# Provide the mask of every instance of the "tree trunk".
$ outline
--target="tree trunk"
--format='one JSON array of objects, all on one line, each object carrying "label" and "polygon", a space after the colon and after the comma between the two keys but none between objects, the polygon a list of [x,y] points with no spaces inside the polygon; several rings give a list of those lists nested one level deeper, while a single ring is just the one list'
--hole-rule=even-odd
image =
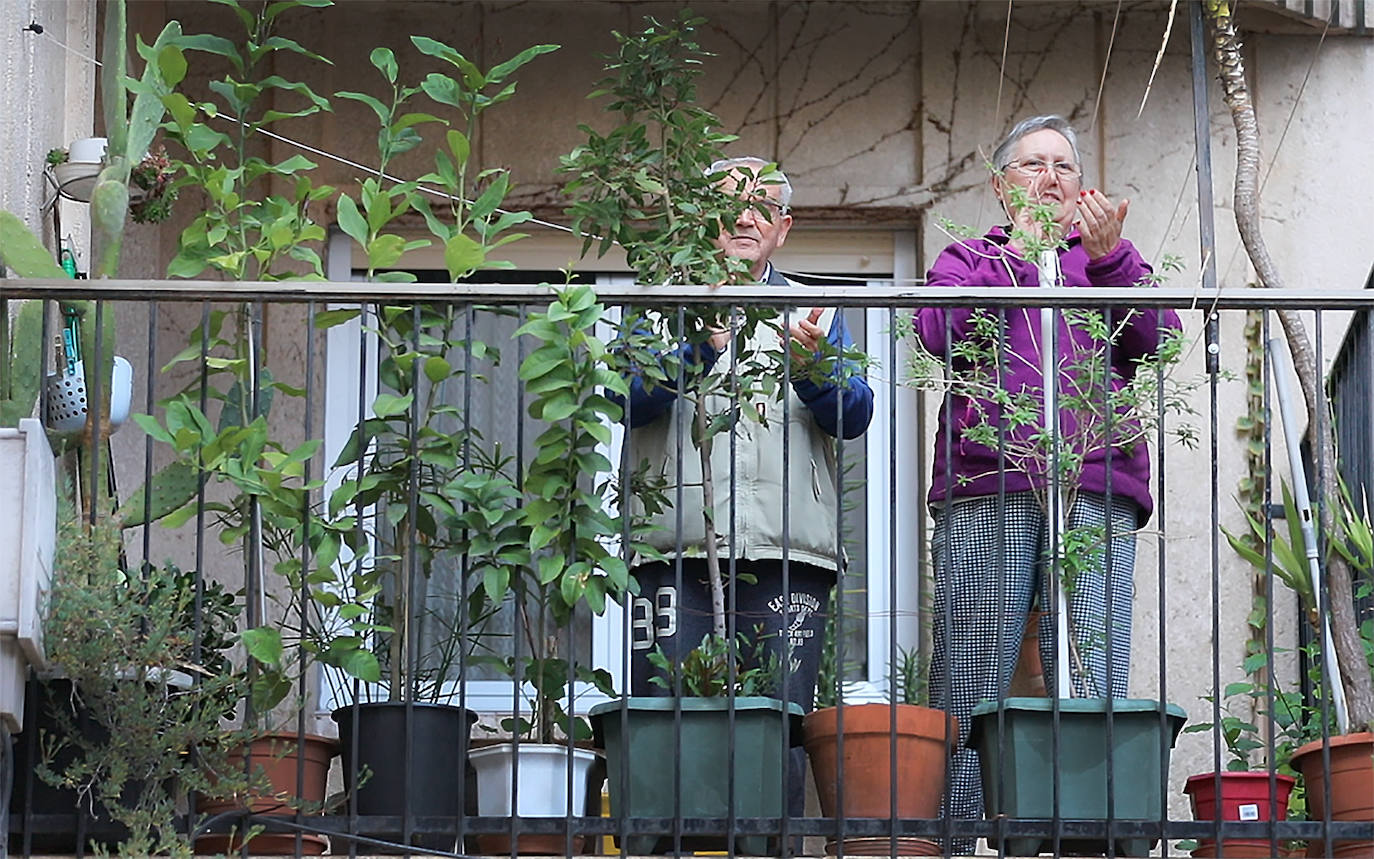
[{"label": "tree trunk", "polygon": [[[1258,123],[1246,83],[1241,44],[1226,0],[1207,0],[1206,11],[1213,30],[1213,54],[1219,68],[1225,103],[1230,111],[1237,136],[1237,166],[1234,194],[1235,217],[1241,238],[1263,287],[1283,289],[1283,281],[1265,246],[1260,227],[1258,176],[1260,159]],[[1278,315],[1290,349],[1307,410],[1309,432],[1315,443],[1321,499],[1320,527],[1329,540],[1335,535],[1334,514],[1339,498],[1334,432],[1330,415],[1325,413],[1319,385],[1318,362],[1301,320],[1295,311],[1279,310]],[[1351,571],[1343,558],[1333,554],[1327,564],[1333,640],[1348,704],[1352,731],[1374,726],[1374,682],[1366,661],[1356,622]]]}]

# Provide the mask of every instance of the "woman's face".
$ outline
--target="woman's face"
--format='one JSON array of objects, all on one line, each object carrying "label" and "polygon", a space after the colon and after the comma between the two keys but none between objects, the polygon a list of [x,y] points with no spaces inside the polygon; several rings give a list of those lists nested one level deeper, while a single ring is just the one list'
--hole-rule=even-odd
[{"label": "woman's face", "polygon": [[1054,207],[1054,220],[1061,227],[1062,234],[1066,233],[1076,216],[1081,179],[1081,168],[1067,139],[1058,132],[1050,129],[1042,129],[1023,136],[1013,148],[1011,161],[1006,165],[1001,176],[994,176],[992,180],[995,192],[1014,222],[1017,212],[1008,188],[1018,186],[1026,189],[1028,198]]}]

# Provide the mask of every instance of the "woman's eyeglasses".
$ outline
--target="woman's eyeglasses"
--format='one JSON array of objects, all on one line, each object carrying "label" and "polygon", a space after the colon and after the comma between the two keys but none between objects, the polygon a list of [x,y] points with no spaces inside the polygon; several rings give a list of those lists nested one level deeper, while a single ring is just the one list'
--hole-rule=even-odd
[{"label": "woman's eyeglasses", "polygon": [[1005,169],[1014,169],[1026,176],[1036,176],[1043,175],[1052,169],[1060,179],[1073,179],[1081,176],[1082,172],[1077,166],[1069,162],[1061,161],[1050,163],[1037,158],[1028,158],[1008,163]]}]

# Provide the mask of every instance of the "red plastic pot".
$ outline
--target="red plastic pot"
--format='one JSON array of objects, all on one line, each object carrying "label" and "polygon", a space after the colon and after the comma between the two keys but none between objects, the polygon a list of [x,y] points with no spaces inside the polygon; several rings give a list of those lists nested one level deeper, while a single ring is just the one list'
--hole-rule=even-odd
[{"label": "red plastic pot", "polygon": [[[1281,820],[1286,817],[1288,798],[1296,779],[1285,775],[1275,775],[1272,795],[1270,789],[1270,774],[1266,772],[1222,772],[1221,777],[1221,790],[1219,798],[1216,789],[1216,773],[1191,776],[1185,784],[1184,792],[1189,795],[1195,820],[1206,821],[1217,820],[1219,807],[1222,821],[1258,821]],[[1274,852],[1268,839],[1228,839],[1222,841],[1223,854],[1219,854],[1214,840],[1201,840],[1192,855],[1196,857],[1212,857],[1223,855],[1229,859],[1263,858],[1272,856]]]}]

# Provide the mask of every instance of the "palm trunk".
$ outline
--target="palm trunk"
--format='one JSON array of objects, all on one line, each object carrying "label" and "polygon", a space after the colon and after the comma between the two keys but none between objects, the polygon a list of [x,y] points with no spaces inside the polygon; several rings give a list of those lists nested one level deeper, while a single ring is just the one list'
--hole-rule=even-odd
[{"label": "palm trunk", "polygon": [[[1225,101],[1237,132],[1237,166],[1234,194],[1235,217],[1242,240],[1263,287],[1282,289],[1284,284],[1266,248],[1260,229],[1258,176],[1260,159],[1258,124],[1246,82],[1240,42],[1227,0],[1207,0],[1206,10],[1213,29],[1213,54],[1217,63]],[[1367,664],[1356,621],[1351,572],[1344,559],[1334,554],[1328,561],[1329,596],[1334,644],[1349,708],[1352,729],[1374,728],[1374,682]],[[1278,315],[1292,355],[1307,410],[1310,433],[1316,447],[1321,497],[1320,514],[1323,534],[1335,536],[1334,513],[1339,497],[1334,433],[1331,418],[1323,412],[1316,357],[1300,317],[1292,310],[1279,310]]]}]

